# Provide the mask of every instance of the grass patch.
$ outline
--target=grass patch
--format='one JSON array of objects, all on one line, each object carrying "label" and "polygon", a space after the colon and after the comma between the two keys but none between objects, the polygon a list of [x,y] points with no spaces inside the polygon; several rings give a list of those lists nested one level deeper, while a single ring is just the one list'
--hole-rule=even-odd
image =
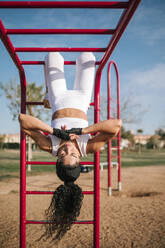
[{"label": "grass patch", "polygon": [[[137,154],[139,153],[135,151],[131,151],[125,150],[127,151],[121,151],[121,155],[122,167],[127,167],[140,166],[138,167],[146,166],[161,165],[165,165],[165,150],[159,151],[161,152],[150,150],[144,150],[141,154]],[[20,164],[19,157],[19,150],[0,150],[0,180],[8,179],[11,178],[15,177],[19,177]],[[32,170],[29,173],[27,170],[27,176],[35,175],[40,174],[46,172],[53,173],[57,170],[56,169],[54,165],[31,165]],[[56,161],[56,158],[52,157],[51,154],[44,152],[39,151],[35,151],[34,153],[33,151],[33,161]],[[100,161],[103,162],[107,162],[107,152],[105,151],[101,151],[100,156]],[[88,156],[82,159],[82,161],[93,161],[94,157],[93,153],[88,155]],[[118,154],[114,151],[113,150],[112,155],[112,156],[116,156]],[[114,158],[112,161],[116,161]]]},{"label": "grass patch", "polygon": [[123,167],[136,166],[146,166],[161,165],[165,165],[165,150],[159,151],[161,152],[150,150],[146,150],[139,154],[137,152],[133,151],[122,151],[121,156],[122,165]]}]

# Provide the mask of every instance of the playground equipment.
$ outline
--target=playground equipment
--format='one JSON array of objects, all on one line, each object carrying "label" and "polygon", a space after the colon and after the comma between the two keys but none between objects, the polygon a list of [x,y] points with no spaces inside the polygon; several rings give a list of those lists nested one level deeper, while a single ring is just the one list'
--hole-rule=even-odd
[{"label": "playground equipment", "polygon": [[[117,143],[117,146],[113,146],[112,148],[112,142],[110,139],[108,142],[108,194],[110,197],[112,193],[111,180],[111,168],[114,162],[112,162],[112,159],[117,159],[116,164],[117,164],[118,176],[118,189],[120,192],[121,188],[121,164],[120,145],[120,130],[118,134],[118,135],[112,139],[116,139]],[[114,61],[110,61],[108,65],[107,76],[107,84],[108,82],[107,89],[107,119],[111,119],[111,80],[111,76],[110,72],[111,66],[114,66],[116,75],[117,87],[117,92],[116,90],[117,96],[117,104],[116,109],[117,107],[116,114],[117,114],[116,118],[119,119],[120,119],[120,89],[119,74],[116,63]],[[112,149],[115,149],[117,152],[117,156],[112,156]]]},{"label": "playground equipment", "polygon": [[[17,68],[20,76],[21,92],[21,112],[26,114],[26,107],[28,104],[35,105],[44,104],[39,102],[26,102],[26,78],[23,65],[41,65],[45,63],[42,61],[21,61],[18,55],[19,52],[48,52],[52,51],[73,52],[87,51],[94,52],[104,52],[102,59],[96,63],[98,66],[96,73],[94,95],[94,119],[96,124],[100,119],[100,87],[102,71],[121,37],[127,25],[131,19],[141,0],[130,0],[125,2],[115,1],[91,1],[46,1],[0,1],[0,8],[44,8],[97,8],[102,8],[123,9],[123,12],[115,29],[6,29],[0,19],[0,37]],[[53,34],[65,34],[80,35],[84,34],[93,35],[112,35],[109,43],[106,48],[72,48],[68,47],[64,48],[43,48],[17,47],[15,48],[10,39],[9,35],[17,35],[17,34],[21,35],[30,34],[38,34],[42,35]],[[20,168],[20,248],[26,248],[26,224],[45,224],[45,221],[26,220],[26,195],[31,194],[53,194],[53,192],[47,191],[26,191],[26,165],[29,164],[55,164],[54,162],[26,161],[26,139],[25,134],[21,132]],[[94,191],[85,191],[84,194],[94,194],[94,219],[86,221],[76,221],[75,224],[94,224],[94,238],[93,240],[95,248],[99,248],[99,214],[100,203],[99,197],[100,179],[99,175],[100,171],[100,153],[98,152],[94,154],[94,162],[85,162],[85,164],[94,164]],[[74,65],[76,61],[65,61],[65,65]],[[111,153],[109,156],[109,162],[111,165]],[[109,192],[111,186],[109,182]],[[109,167],[109,176],[110,174],[110,165]],[[110,119],[110,113],[108,117]]]}]

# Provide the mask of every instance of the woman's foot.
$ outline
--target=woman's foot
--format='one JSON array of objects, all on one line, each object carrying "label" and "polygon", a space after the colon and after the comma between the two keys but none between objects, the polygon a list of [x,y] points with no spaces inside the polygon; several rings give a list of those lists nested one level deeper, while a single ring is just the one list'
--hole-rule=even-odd
[{"label": "woman's foot", "polygon": [[48,98],[48,93],[46,93],[43,101],[45,109],[46,108],[51,109],[51,108]]}]

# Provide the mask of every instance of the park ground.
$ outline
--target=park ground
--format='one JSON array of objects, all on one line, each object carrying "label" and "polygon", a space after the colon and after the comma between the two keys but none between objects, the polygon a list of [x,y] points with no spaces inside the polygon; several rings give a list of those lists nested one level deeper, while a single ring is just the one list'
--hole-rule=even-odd
[{"label": "park ground", "polygon": [[[112,183],[113,187],[112,196],[108,198],[107,191],[107,170],[100,171],[100,248],[165,248],[165,154],[164,152],[158,152],[153,155],[153,152],[140,154],[142,155],[128,153],[126,157],[123,156],[122,181],[122,192],[116,191],[117,187],[117,173],[116,168],[112,168]],[[20,156],[14,151],[0,152],[1,158],[0,166],[1,170],[0,191],[0,248],[15,248],[19,247],[19,181],[17,167],[17,162]],[[51,243],[51,240],[46,241],[38,240],[44,231],[43,225],[28,225],[26,229],[27,237],[27,248],[93,248],[93,225],[73,225],[63,239],[57,244]],[[53,190],[61,183],[57,177],[55,171],[45,169],[35,170],[32,166],[32,172],[27,175],[27,190]],[[27,219],[34,220],[44,220],[44,211],[49,205],[52,196],[42,195],[32,195],[27,197]],[[83,220],[93,220],[93,197],[89,195],[84,197],[81,213],[78,219]],[[77,182],[84,190],[92,190],[93,186],[93,171],[86,173],[82,173]],[[41,157],[40,153],[35,155],[37,160],[37,156]]]}]

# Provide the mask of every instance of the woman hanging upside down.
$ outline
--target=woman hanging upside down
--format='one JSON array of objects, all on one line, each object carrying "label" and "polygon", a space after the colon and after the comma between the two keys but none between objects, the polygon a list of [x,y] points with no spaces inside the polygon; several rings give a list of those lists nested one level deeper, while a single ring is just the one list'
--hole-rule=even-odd
[{"label": "woman hanging upside down", "polygon": [[[57,156],[56,171],[58,176],[64,183],[64,185],[59,186],[54,193],[50,206],[46,212],[47,220],[52,223],[46,225],[46,236],[49,237],[55,234],[54,239],[61,239],[66,232],[79,215],[83,197],[81,189],[78,185],[74,184],[74,181],[80,176],[80,158],[85,156],[89,153],[94,153],[100,149],[110,139],[118,133],[121,127],[121,120],[116,119],[106,120],[90,126],[88,126],[87,111],[90,103],[94,81],[95,67],[95,58],[93,54],[88,52],[85,52],[80,55],[76,61],[76,75],[73,90],[67,90],[64,74],[64,58],[58,53],[54,52],[48,54],[45,59],[45,64],[44,68],[46,85],[48,97],[44,102],[46,107],[49,107],[49,102],[52,110],[52,117],[51,126],[48,125],[36,118],[25,114],[20,114],[19,117],[21,128],[26,134],[33,138],[41,149],[50,153],[54,156]],[[93,137],[91,139],[91,133],[98,133]],[[48,133],[49,135],[44,135],[44,132]]]}]

